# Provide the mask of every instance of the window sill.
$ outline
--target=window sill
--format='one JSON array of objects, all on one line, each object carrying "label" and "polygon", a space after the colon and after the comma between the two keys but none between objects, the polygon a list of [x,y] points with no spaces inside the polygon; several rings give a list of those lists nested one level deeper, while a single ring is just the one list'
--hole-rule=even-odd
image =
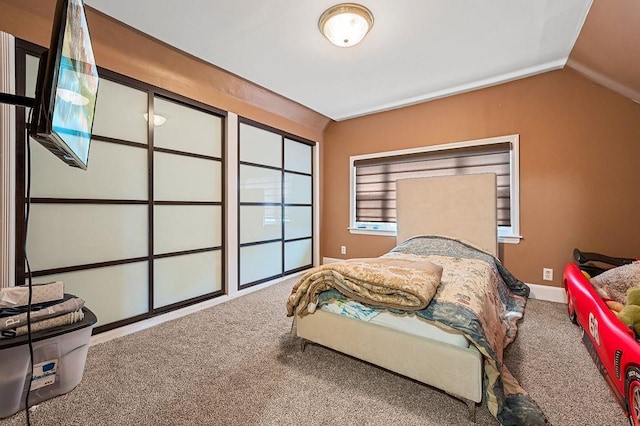
[{"label": "window sill", "polygon": [[498,236],[498,243],[514,244],[518,244],[523,237],[518,235],[519,236],[508,235],[510,236]]},{"label": "window sill", "polygon": [[[370,235],[383,236],[396,237],[398,232],[394,231],[376,230],[359,228],[347,228],[351,234]],[[498,243],[513,244],[518,244],[523,237],[521,236],[507,235],[505,236],[498,236]]]},{"label": "window sill", "polygon": [[352,234],[374,235],[381,236],[386,236],[395,237],[396,235],[396,231],[378,230],[358,228],[348,228],[349,232]]}]

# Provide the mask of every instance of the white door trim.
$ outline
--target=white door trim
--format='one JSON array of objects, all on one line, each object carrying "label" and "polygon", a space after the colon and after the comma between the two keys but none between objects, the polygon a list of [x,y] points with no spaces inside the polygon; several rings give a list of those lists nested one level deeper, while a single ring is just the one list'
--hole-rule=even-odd
[{"label": "white door trim", "polygon": [[[0,288],[13,286],[15,281],[15,142],[15,106],[0,103],[0,248]],[[15,38],[8,33],[0,32],[0,93],[15,94]]]}]

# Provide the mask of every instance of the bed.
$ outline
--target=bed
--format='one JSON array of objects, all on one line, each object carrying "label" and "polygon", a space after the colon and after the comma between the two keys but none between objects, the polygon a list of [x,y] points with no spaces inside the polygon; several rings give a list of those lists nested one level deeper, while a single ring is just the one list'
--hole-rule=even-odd
[{"label": "bed", "polygon": [[[511,276],[495,257],[497,249],[496,194],[495,174],[401,180],[397,182],[398,244],[392,251],[380,257],[381,261],[426,262],[441,266],[441,275],[426,308],[411,306],[411,313],[396,307],[370,308],[391,315],[392,320],[367,321],[360,317],[343,315],[345,304],[356,305],[356,311],[368,311],[370,307],[347,289],[327,283],[327,276],[342,276],[344,264],[355,263],[369,272],[370,262],[375,266],[378,260],[356,259],[333,265],[323,265],[306,273],[293,289],[287,305],[289,315],[294,317],[294,333],[301,338],[302,348],[308,342],[316,343],[381,367],[439,389],[465,402],[468,406],[470,420],[475,420],[475,405],[485,399],[490,410],[502,424],[545,424],[544,415],[502,364],[502,350],[515,336],[517,319],[521,317],[528,292],[526,285]],[[480,269],[493,277],[478,284],[474,277],[481,274]],[[451,269],[459,262],[468,265],[460,270]],[[499,310],[505,315],[498,325]],[[492,324],[490,333],[485,332],[486,324]],[[453,304],[464,306],[451,312]],[[365,293],[372,293],[371,287],[366,285]],[[402,297],[412,300],[414,294]],[[487,304],[497,305],[487,310]]]}]

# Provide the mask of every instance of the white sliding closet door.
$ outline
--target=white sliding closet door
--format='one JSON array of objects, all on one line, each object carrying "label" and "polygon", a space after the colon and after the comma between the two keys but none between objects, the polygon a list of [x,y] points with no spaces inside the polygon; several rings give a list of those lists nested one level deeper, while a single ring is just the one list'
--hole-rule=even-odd
[{"label": "white sliding closet door", "polygon": [[239,126],[239,192],[239,261],[239,284],[241,288],[246,285],[267,280],[282,274],[282,235],[283,231],[282,216],[282,138],[279,134],[241,122]]},{"label": "white sliding closet door", "polygon": [[156,125],[154,131],[154,273],[153,307],[159,308],[218,292],[223,291],[222,247],[223,243],[222,176],[222,118],[198,109],[162,98],[157,97],[153,100],[156,120],[160,117],[161,125]]},{"label": "white sliding closet door", "polygon": [[312,144],[300,141],[286,137],[276,130],[242,119],[239,125],[239,282],[241,288],[256,284],[312,266],[313,224]]},{"label": "white sliding closet door", "polygon": [[[31,142],[31,210],[27,239],[27,252],[35,283],[59,280],[64,282],[66,292],[82,297],[98,319],[98,326],[148,313],[149,287],[148,243],[149,239],[148,144],[148,125],[141,113],[147,110],[148,93],[103,78],[100,83],[87,171],[69,167],[36,142]],[[26,56],[26,94],[34,94],[38,63],[36,57]]]},{"label": "white sliding closet door", "polygon": [[312,146],[285,137],[284,142],[284,221],[285,225],[284,240],[284,272],[293,271],[313,264],[313,187]]}]

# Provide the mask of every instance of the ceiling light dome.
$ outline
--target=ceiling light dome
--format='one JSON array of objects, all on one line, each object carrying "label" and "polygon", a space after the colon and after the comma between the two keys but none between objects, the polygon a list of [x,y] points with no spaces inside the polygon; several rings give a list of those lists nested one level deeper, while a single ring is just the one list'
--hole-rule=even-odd
[{"label": "ceiling light dome", "polygon": [[374,20],[371,12],[365,7],[361,5],[353,3],[342,3],[334,6],[326,10],[321,16],[319,20],[319,28],[321,33],[333,44],[340,47],[350,47],[359,43],[366,35],[373,25]]},{"label": "ceiling light dome", "polygon": [[[167,118],[161,115],[157,114],[153,114],[153,121],[155,126],[160,126],[164,124],[167,120]],[[148,113],[144,113],[143,116],[146,121],[148,121]]]}]

